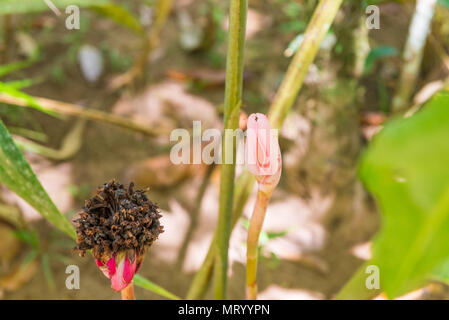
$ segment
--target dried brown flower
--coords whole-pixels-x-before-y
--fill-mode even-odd
[[[80,251],[80,255],[84,256],[86,250],[93,249],[93,256],[97,259],[105,261],[104,256],[109,257],[114,253],[118,253],[127,250],[135,250],[137,255],[143,255],[147,247],[153,243],[164,230],[159,221],[161,217],[157,205],[150,201],[145,194],[145,190],[133,190],[133,182],[126,189],[123,185],[113,180],[98,188],[95,196],[85,201],[85,205],[77,218],[74,220],[77,234],[77,244],[74,250]]]

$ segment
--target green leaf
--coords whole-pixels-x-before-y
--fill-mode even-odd
[[[18,80],[5,82],[4,84],[11,88],[19,90],[22,89],[29,87],[35,84],[36,82],[35,80],[29,79],[26,79],[22,80]]]
[[[165,297],[172,300],[181,300],[181,298],[180,298],[161,287],[157,285],[143,277],[137,274],[134,277],[134,284],[157,294],[163,297]]]
[[[268,237],[267,232],[263,231],[261,231],[259,237],[258,243],[258,247],[260,247],[260,248],[264,246],[269,242],[269,238]]]
[[[449,130],[449,94],[439,93],[419,112],[408,118],[395,120],[387,124],[383,130],[375,137],[362,159],[359,171],[361,178],[370,192],[376,197],[382,213],[382,222],[380,231],[373,244],[373,255],[372,264],[379,265],[381,288],[389,297],[393,298],[416,288],[432,277],[435,270],[449,259],[449,150],[448,146]]]
[[[96,5],[92,7],[94,11],[111,19],[120,24],[132,30],[138,34],[141,35],[144,31],[142,26],[138,20],[128,10],[121,6],[116,4],[110,3],[111,4],[100,5]]]
[[[249,220],[244,217],[242,217],[241,220],[242,225],[247,231],[249,228],[249,222],[250,224]]]
[[[280,232],[269,232],[268,231],[267,236],[269,240],[277,238],[282,237],[288,234],[288,231],[282,231]]]
[[[73,238],[76,238],[75,230],[68,220],[56,207],[42,186],[29,165],[14,143],[9,133],[0,119],[0,181],[8,188],[20,196],[39,212],[46,219],[59,229],[66,233]]]
[[[0,0],[0,15],[11,14],[29,13],[34,12],[50,11],[49,7],[44,0]],[[89,6],[107,3],[107,0],[51,0],[55,7],[60,9],[64,9],[70,5],[76,5],[80,7],[84,7]]]

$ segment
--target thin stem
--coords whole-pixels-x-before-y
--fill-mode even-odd
[[[321,0],[308,27],[302,46],[300,47],[290,65],[275,99],[270,107],[270,120],[273,128],[280,128],[285,118],[302,86],[305,75],[315,57],[319,47],[325,35],[333,21],[343,0]],[[216,236],[214,238],[202,266],[195,276],[187,295],[187,299],[199,299],[204,297],[206,291],[209,283],[211,271],[214,266]],[[245,170],[237,181],[234,200],[233,221],[233,228],[241,216],[244,206],[253,187],[255,179],[252,175]]]
[[[215,253],[215,248],[214,244],[216,240],[215,235],[212,241],[207,254],[199,271],[196,273],[192,283],[186,296],[186,299],[191,300],[203,299],[209,286],[210,281],[214,265]],[[232,224],[231,229],[233,229],[237,223],[241,215],[244,206],[251,192],[255,180],[254,176],[247,171],[246,171],[240,175],[237,180],[234,196],[234,205],[232,217]]]
[[[247,255],[246,278],[246,296],[248,300],[257,300],[257,274],[258,252],[258,248],[259,238],[265,217],[268,203],[271,196],[271,192],[265,192],[259,189],[256,200],[252,216],[251,217],[248,233],[247,244]]]
[[[85,108],[77,105],[39,97],[33,97],[34,101],[44,109],[50,111],[60,114],[79,117],[85,119],[103,122],[129,129],[154,137],[158,136],[164,133],[163,130],[159,130],[158,128],[152,128],[139,122],[123,117],[93,109]],[[0,94],[0,102],[23,107],[27,107],[28,103],[22,99],[6,94]]]
[[[222,161],[220,181],[219,213],[215,245],[217,250],[215,257],[214,279],[215,299],[226,299],[226,294],[228,259],[228,249],[231,226],[233,203],[236,154],[236,146],[234,132],[238,127],[240,111],[243,80],[243,58],[245,37],[247,4],[247,0],[231,0],[230,7],[230,15],[226,72],[224,122],[224,129],[222,149]],[[229,163],[229,153],[232,153],[231,163]]]
[[[134,285],[132,281],[126,288],[121,291],[121,294],[122,300],[136,300],[134,294]]]
[[[215,237],[214,237],[209,248],[209,250],[205,258],[201,267],[195,275],[194,278],[186,295],[186,300],[196,300],[203,299],[209,286],[210,281],[212,277],[212,273],[214,266],[216,249],[215,245]]]
[[[354,77],[359,78],[362,76],[365,68],[365,63],[370,51],[369,36],[369,30],[366,24],[366,17],[364,14],[360,14],[359,20],[357,28],[354,32],[353,41],[354,41],[355,57],[354,69],[353,70]]]
[[[403,64],[399,86],[393,100],[393,111],[400,111],[407,107],[416,84],[416,82],[421,66],[426,40],[430,30],[436,4],[436,0],[418,0],[416,4],[414,16],[410,25],[409,32],[403,55]]]
[[[305,33],[304,39],[288,68],[287,72],[270,108],[269,115],[270,121],[273,128],[279,129],[295,100],[302,86],[310,65],[314,59],[317,53],[321,43],[325,36],[341,5],[342,0],[321,0],[317,7]]]

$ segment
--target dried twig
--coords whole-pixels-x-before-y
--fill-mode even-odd
[[[44,109],[53,112],[64,115],[75,116],[89,120],[107,123],[118,126],[148,135],[148,136],[155,137],[166,134],[163,129],[151,127],[137,121],[101,111],[82,107],[77,105],[39,97],[33,97],[34,101]],[[5,94],[0,94],[0,102],[17,106],[28,107],[27,102],[22,99]]]

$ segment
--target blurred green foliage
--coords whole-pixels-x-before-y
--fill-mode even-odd
[[[439,4],[444,6],[448,8],[449,10],[449,0],[438,0],[438,2]]]
[[[364,73],[366,74],[370,74],[374,69],[376,62],[384,58],[393,57],[395,57],[399,55],[399,51],[395,48],[390,46],[379,46],[379,47],[372,49],[369,53],[366,59],[365,64]]]
[[[48,6],[44,0],[0,0],[0,15],[9,14],[28,13],[35,12],[39,12],[49,10]],[[52,0],[52,3],[58,8],[65,8],[70,5],[75,5],[83,7],[88,6],[104,4],[110,1],[104,0]]]
[[[449,261],[449,151],[448,145],[449,129],[449,94],[440,92],[422,110],[409,118],[393,120],[375,137],[362,159],[359,173],[362,180],[368,189],[376,197],[382,213],[382,222],[381,229],[373,244],[373,263],[380,267],[381,288],[391,299],[418,287],[435,274],[449,273],[447,268],[440,267]]]

